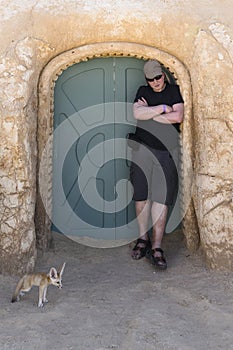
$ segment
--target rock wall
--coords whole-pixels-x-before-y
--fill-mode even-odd
[[[213,267],[221,266],[222,267],[226,266],[233,267],[232,253],[233,249],[233,186],[231,170],[233,165],[233,150],[232,145],[233,139],[232,96],[233,90],[232,77],[232,42],[227,34],[223,25],[215,24],[210,26],[210,32],[200,31],[196,37],[195,46],[195,53],[193,61],[193,67],[199,78],[193,81],[193,86],[195,106],[195,133],[198,144],[196,148],[195,174],[194,189],[194,201],[200,235],[200,240],[209,264]],[[201,77],[198,72],[202,72]]]
[[[33,270],[36,258],[36,235],[39,248],[45,249],[50,237],[46,220],[43,216],[43,210],[37,190],[37,176],[40,153],[38,142],[51,126],[51,121],[44,115],[38,126],[39,113],[44,113],[38,109],[43,102],[38,100],[38,87],[41,75],[46,66],[62,53],[96,43],[119,42],[125,54],[124,43],[132,43],[146,47],[144,57],[154,53],[154,49],[163,56],[167,54],[181,62],[189,74],[191,94],[185,95],[193,101],[186,100],[185,104],[187,113],[183,128],[185,202],[189,201],[184,222],[184,231],[189,249],[196,249],[200,246],[205,254],[207,263],[211,268],[232,269],[233,259],[233,172],[233,136],[233,79],[232,70],[233,48],[233,27],[231,19],[232,5],[230,1],[207,1],[196,6],[196,1],[148,1],[133,1],[49,0],[6,1],[0,0],[1,26],[0,65],[0,87],[1,91],[0,112],[1,153],[0,162],[0,204],[1,226],[0,251],[0,271],[4,273],[24,272]],[[176,73],[180,86],[185,85],[180,69]],[[175,63],[170,60],[170,65],[175,67]],[[93,47],[92,57],[96,53]],[[189,159],[191,155],[192,170]],[[141,54],[140,48],[137,55]]]

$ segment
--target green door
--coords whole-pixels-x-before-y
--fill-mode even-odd
[[[134,130],[135,122],[132,113],[132,104],[138,86],[145,83],[143,71],[144,61],[134,58],[108,57],[110,58],[98,58],[76,64],[64,71],[57,81],[55,88],[55,102],[53,160],[53,205],[52,228],[76,240],[81,237],[99,241],[113,240],[119,243],[137,238],[138,232],[134,209],[134,204],[131,200],[132,196],[132,189],[129,178],[130,151],[127,147],[126,140],[127,133]]]

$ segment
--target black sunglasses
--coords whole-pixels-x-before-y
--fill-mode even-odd
[[[146,80],[149,82],[153,82],[155,79],[157,81],[161,79],[163,75],[161,74],[162,75],[158,75],[153,78],[151,78],[151,79],[146,77]]]

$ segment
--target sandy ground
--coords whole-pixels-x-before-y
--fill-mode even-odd
[[[51,266],[59,267],[65,260],[67,264],[64,272],[62,291],[50,285],[47,296],[50,302],[41,309],[37,308],[38,290],[36,286],[19,302],[11,304],[10,299],[18,278],[0,275],[0,317],[1,321],[0,332],[0,349],[21,350],[52,349],[104,350],[111,349],[134,350],[141,349],[150,350],[159,349],[166,350],[211,349],[233,349],[233,272],[207,271],[200,253],[190,254],[184,246],[182,232],[178,232],[165,236],[164,245],[169,266],[166,272],[156,271],[146,258],[136,262],[131,259],[129,246],[103,249],[91,248],[74,242],[58,234],[54,234],[54,248],[38,259],[36,270],[48,271]]]

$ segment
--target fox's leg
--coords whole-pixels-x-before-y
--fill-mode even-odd
[[[38,307],[43,307],[43,302],[42,299],[43,301],[43,296],[44,288],[41,286],[39,286],[39,298]]]
[[[47,287],[48,286],[44,287],[43,296],[43,303],[47,303],[49,301],[46,299]]]
[[[23,295],[21,294],[24,283],[24,277],[22,277],[19,281],[17,285],[11,301],[14,302],[19,301],[20,299],[20,295]]]

